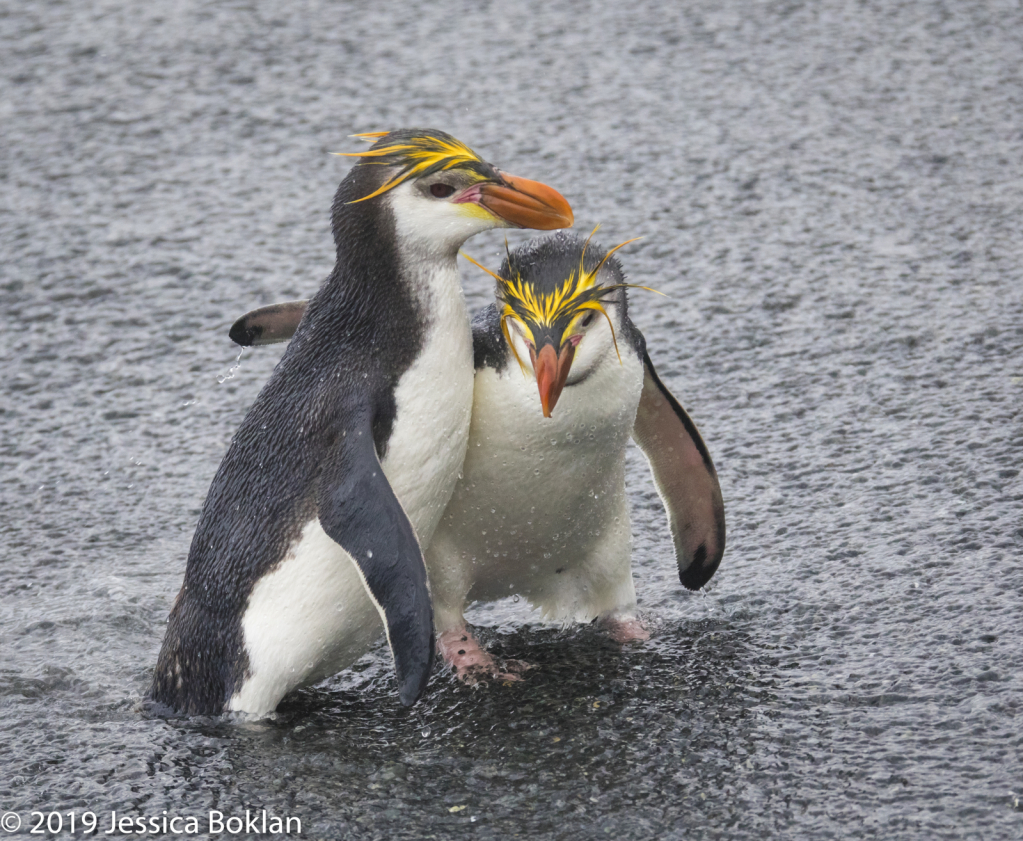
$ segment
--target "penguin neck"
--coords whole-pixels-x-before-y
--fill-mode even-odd
[[[360,357],[369,351],[372,365],[381,364],[394,375],[406,369],[422,349],[431,331],[450,327],[467,329],[467,316],[456,263],[457,248],[439,249],[401,231],[387,199],[352,203],[346,195],[366,188],[343,183],[335,200],[332,222],[338,257],[329,280],[311,302],[306,317],[310,332],[331,337],[319,346],[360,347]]]
[[[397,240],[398,245],[397,252],[400,281],[415,304],[422,318],[428,322],[443,321],[451,315],[450,308],[460,306],[458,317],[468,323],[457,265],[457,248],[441,249],[415,238],[403,236],[403,232],[399,229]]]
[[[334,270],[323,291],[351,314],[365,314],[376,320],[395,322],[406,320],[415,304],[414,279],[404,275],[400,243],[393,214],[385,201],[349,204],[340,190],[333,212],[333,229],[337,256]]]

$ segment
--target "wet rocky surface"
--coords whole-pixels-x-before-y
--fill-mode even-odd
[[[150,816],[262,811],[300,817],[307,838],[743,838],[1023,839],[1021,407],[1023,400],[1023,12],[1018,3],[727,3],[655,4],[322,3],[19,3],[0,10],[0,738],[0,808],[20,814],[26,836],[31,809]],[[471,617],[497,652],[537,664],[521,684],[465,689],[439,670],[420,705],[399,707],[383,649],[325,685],[294,695],[271,721],[155,718],[140,710],[203,496],[231,436],[280,354],[272,348],[239,356],[226,337],[233,319],[255,306],[312,293],[333,265],[329,202],[349,163],[328,153],[356,148],[346,135],[401,126],[443,127],[510,172],[552,183],[573,202],[579,231],[601,224],[604,243],[644,236],[621,253],[629,278],[672,297],[633,293],[633,309],[662,377],[699,423],[719,469],[730,526],[725,562],[705,593],[687,594],[677,581],[662,509],[640,453],[629,453],[635,578],[653,640],[621,650],[592,627],[549,628],[514,600],[476,608]],[[504,237],[494,232],[467,244],[472,257],[497,266]],[[462,268],[471,308],[488,302],[489,280],[467,264]]]

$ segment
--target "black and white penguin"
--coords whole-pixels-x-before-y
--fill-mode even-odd
[[[614,254],[566,233],[532,241],[509,255],[497,276],[497,301],[473,319],[475,377],[469,445],[460,480],[426,551],[439,650],[464,680],[475,680],[482,672],[509,678],[467,630],[463,612],[468,602],[496,600],[513,594],[525,596],[547,619],[563,622],[600,620],[620,642],[648,636],[636,614],[636,598],[631,569],[630,515],[625,490],[625,451],[631,435],[648,459],[670,522],[681,584],[699,590],[716,571],[725,547],[725,522],[721,490],[709,452],[689,416],[658,378],[641,334],[629,317],[624,274]],[[236,330],[250,319],[277,322],[276,339],[288,338],[286,326],[273,307],[241,318]],[[300,311],[302,301],[282,306]]]
[[[658,378],[641,333],[629,317],[625,277],[613,252],[567,233],[533,240],[509,255],[497,275],[496,302],[473,319],[475,378],[469,445],[461,478],[426,553],[440,654],[464,677],[502,672],[467,630],[462,610],[469,602],[498,600],[514,593],[525,597],[547,621],[602,622],[619,642],[648,637],[638,617],[631,567],[630,513],[625,488],[625,451],[630,435],[645,453],[668,515],[682,585],[699,590],[716,571],[725,547],[725,521],[721,490],[710,454],[690,417]]]
[[[572,225],[570,205],[552,188],[502,173],[448,134],[431,130],[404,130],[365,136],[375,142],[339,186],[331,213],[337,256],[335,269],[305,310],[290,345],[242,423],[212,483],[192,541],[183,586],[173,606],[150,692],[151,699],[186,714],[269,713],[289,690],[327,677],[359,658],[384,630],[393,656],[401,702],[411,704],[421,695],[430,672],[435,645],[430,597],[422,554],[452,493],[466,450],[473,385],[472,338],[456,265],[457,250],[473,234],[496,227],[558,228]]]

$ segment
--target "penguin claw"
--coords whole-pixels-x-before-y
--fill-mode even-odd
[[[522,673],[533,666],[524,663],[522,668],[511,668],[510,664],[518,661],[509,661],[503,664],[508,671],[502,671],[495,661],[491,670],[478,667],[465,670],[457,670],[456,676],[465,686],[475,686],[492,679],[506,685],[522,682]]]
[[[517,660],[507,660],[499,664],[478,642],[466,628],[444,631],[438,637],[437,648],[446,663],[453,667],[457,679],[466,686],[475,686],[489,679],[507,683],[522,681],[522,674],[532,668],[532,664]]]
[[[487,682],[492,679],[504,684],[509,685],[513,683],[521,682],[522,678],[517,674],[502,671],[495,665],[492,670],[476,669],[470,670],[465,672],[459,671],[455,677],[466,686],[476,686]]]
[[[524,674],[527,670],[528,671],[537,667],[535,665],[526,661],[518,660],[505,660],[503,663],[504,668],[513,676]]]

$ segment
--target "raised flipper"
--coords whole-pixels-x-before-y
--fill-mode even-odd
[[[317,499],[320,523],[326,533],[351,555],[384,622],[397,676],[400,700],[407,706],[413,704],[424,692],[432,668],[435,644],[432,606],[423,556],[414,529],[381,469],[374,444],[368,412],[363,412],[360,421],[341,431],[330,457],[326,458],[317,486]]]
[[[725,547],[725,517],[720,485],[709,453],[696,427],[683,408],[658,378],[648,354],[644,351],[644,382],[633,435],[649,461],[655,482],[667,512],[674,542],[681,583],[688,589],[698,590],[711,578],[719,565]]]
[[[237,320],[230,329],[229,336],[235,343],[244,346],[256,346],[267,345],[290,340],[297,328],[308,305],[308,301],[302,300],[270,305],[251,311]]]

